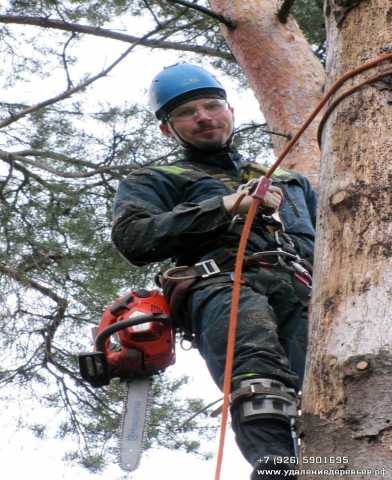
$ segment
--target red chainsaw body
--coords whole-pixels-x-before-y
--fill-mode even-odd
[[[133,291],[118,299],[104,311],[102,318],[96,333],[98,335],[117,322],[136,319],[143,315],[149,316],[148,320],[140,324],[124,328],[115,333],[119,342],[113,343],[109,337],[105,340],[103,350],[112,375],[124,378],[131,378],[135,376],[144,376],[159,372],[175,362],[175,342],[174,331],[169,321],[170,311],[166,301],[162,294],[158,291],[140,292]]]

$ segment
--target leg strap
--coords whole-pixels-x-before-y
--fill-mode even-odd
[[[241,410],[241,420],[244,422],[252,421],[256,419],[267,418],[278,419],[286,422],[290,424],[292,419],[296,418],[298,413],[297,408],[297,396],[295,390],[288,388],[282,383],[276,380],[261,378],[253,378],[246,380],[241,380],[238,389],[234,390],[231,395],[231,399],[232,407],[238,405]]]

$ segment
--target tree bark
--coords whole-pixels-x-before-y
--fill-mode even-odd
[[[233,54],[245,73],[260,105],[261,109],[270,129],[288,134],[294,135],[306,118],[322,97],[322,92],[325,81],[325,75],[321,63],[314,54],[294,19],[290,17],[286,23],[281,23],[277,16],[281,2],[277,0],[210,0],[211,7],[217,12],[234,21],[236,28],[232,29],[222,26],[222,32]],[[316,139],[317,122],[314,122],[297,145],[286,158],[285,166],[300,172],[306,173],[313,183],[317,183],[320,153]],[[279,154],[287,141],[274,135],[273,140],[275,153]]]
[[[392,330],[390,323],[392,308],[392,204],[391,199],[392,159],[392,78],[390,74],[381,81],[363,88],[342,101],[327,120],[322,137],[322,152],[318,233],[316,248],[315,291],[313,295],[309,350],[303,404],[304,454],[307,464],[302,467],[359,470],[343,478],[359,480],[378,477],[392,478]],[[392,49],[392,5],[386,0],[330,0],[325,3],[328,40],[327,76],[329,85],[344,73]],[[354,79],[349,87],[392,66],[384,63]],[[317,457],[322,460],[322,464],[310,465],[309,459]],[[335,459],[348,456],[348,464],[343,464]],[[308,475],[306,479],[319,479],[320,475]]]

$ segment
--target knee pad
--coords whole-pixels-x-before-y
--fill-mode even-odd
[[[288,388],[280,381],[262,378],[253,378],[240,381],[238,388],[233,391],[231,395],[231,406],[240,408],[240,417],[242,422],[248,422],[259,419],[274,419],[283,421],[290,425],[298,415],[297,400],[297,395],[294,389]]]

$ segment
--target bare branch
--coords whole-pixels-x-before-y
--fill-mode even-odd
[[[260,131],[267,134],[279,136],[286,138],[289,140],[291,139],[291,135],[290,134],[286,134],[279,132],[269,130],[265,128],[268,125],[264,123],[265,124],[253,124],[245,126],[239,129],[235,130],[234,134],[240,134],[243,132],[260,128]]]
[[[162,25],[159,19],[154,12],[151,7],[148,1],[147,0],[143,0],[146,7],[149,11],[157,24],[157,25],[162,26]]]
[[[290,12],[295,2],[295,0],[283,0],[283,2],[278,11],[277,16],[280,22],[283,23],[287,23]]]
[[[50,360],[52,353],[52,345],[54,337],[59,327],[64,319],[65,314],[68,304],[68,303],[65,299],[61,299],[61,303],[58,303],[58,307],[56,312],[51,321],[48,325],[43,333],[45,344],[45,354],[46,360]]]
[[[73,83],[69,72],[67,59],[66,56],[66,51],[69,45],[76,35],[73,31],[69,38],[64,45],[62,55],[62,61],[66,75],[67,81],[67,88],[69,89],[73,87]]]
[[[153,39],[147,39],[144,37],[137,37],[106,29],[73,23],[39,17],[0,15],[0,23],[30,25],[67,31],[82,33],[121,41],[153,48],[168,49],[180,51],[187,51],[224,59],[232,62],[236,61],[230,53],[220,51],[216,49],[204,46],[190,45],[174,42],[164,41]]]
[[[224,24],[228,28],[232,30],[236,28],[236,24],[232,20],[204,7],[188,1],[182,0],[167,0],[168,2],[185,6],[189,8],[200,12]]]

